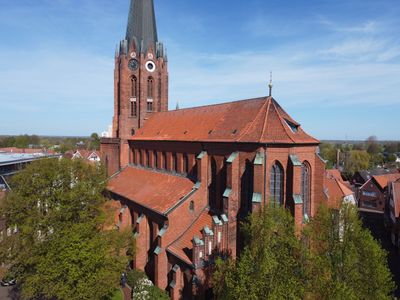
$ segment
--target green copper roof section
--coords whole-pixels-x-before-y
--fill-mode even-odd
[[[212,217],[213,219],[214,224],[218,225],[222,225],[222,223],[220,219],[219,220],[218,216],[214,216]]]
[[[207,226],[205,226],[204,229],[205,234],[208,235],[213,236],[214,234],[212,230]]]
[[[165,226],[159,231],[158,236],[161,237],[166,233],[168,227],[166,226]]]
[[[201,159],[208,153],[206,151],[202,151],[197,157],[197,159]]]
[[[291,161],[294,167],[295,166],[301,166],[302,164],[298,158],[297,155],[289,155]]]
[[[254,165],[263,165],[264,159],[264,154],[262,153],[257,152],[254,162]]]
[[[252,202],[255,203],[261,203],[262,201],[262,194],[258,193],[253,193]]]
[[[228,163],[232,163],[236,158],[238,156],[239,152],[233,152],[229,157],[226,162]]]
[[[154,251],[154,254],[158,255],[159,254],[160,254],[162,249],[161,249],[158,245]]]
[[[293,195],[294,203],[297,204],[301,204],[303,203],[301,195],[297,194],[295,194]]]
[[[173,268],[172,269],[173,272],[177,272],[179,269],[180,268],[179,265],[175,264]]]
[[[144,216],[142,213],[138,218],[136,222],[138,224],[140,224],[142,220],[144,217]]]
[[[226,188],[226,189],[223,194],[223,197],[228,198],[229,198],[230,194],[231,194],[232,190],[231,188]]]
[[[200,240],[196,235],[193,240],[195,244],[199,246],[203,246],[204,244],[205,243],[201,240]]]
[[[227,223],[228,221],[228,219],[226,215],[224,213],[223,215],[222,213],[221,218],[224,223]]]

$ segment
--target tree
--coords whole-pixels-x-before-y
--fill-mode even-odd
[[[95,150],[99,150],[100,146],[100,139],[97,133],[93,133],[91,134],[90,145],[90,149]]]
[[[366,140],[367,152],[372,155],[376,155],[382,152],[383,150],[382,146],[378,143],[378,140],[376,136],[371,136]]]
[[[128,246],[120,243],[122,234],[112,231],[105,231],[103,206],[105,201],[102,195],[105,185],[105,176],[102,168],[74,160],[43,159],[32,163],[23,171],[15,176],[13,180],[14,189],[8,194],[0,211],[6,218],[8,226],[17,229],[17,233],[6,238],[0,245],[0,259],[11,266],[10,271],[16,276],[21,288],[22,297],[26,299],[40,298],[49,299],[102,299],[114,291],[119,282],[121,272],[128,261],[120,252]]]
[[[295,235],[293,219],[285,208],[279,208],[269,207],[260,212],[250,216],[248,223],[244,224],[244,229],[246,246],[237,260],[227,259],[228,260],[217,259],[212,281],[215,295],[219,299],[389,299],[394,287],[391,274],[388,268],[386,254],[368,230],[363,229],[356,208],[350,204],[343,204],[339,210],[329,209],[325,207],[321,207],[318,213],[305,227],[301,235]]]
[[[351,177],[355,174],[354,173],[361,170],[365,170],[369,168],[370,160],[370,156],[366,151],[354,150],[346,154],[345,164],[344,171],[346,177]]]
[[[304,276],[305,272],[304,268],[302,244],[295,234],[294,222],[289,212],[283,208],[268,207],[260,212],[253,214],[243,226],[243,231],[245,238],[246,246],[237,260],[228,259],[224,261],[218,258],[213,278],[214,291],[218,299],[277,299],[288,298],[301,299],[304,294],[304,289],[306,281]]]
[[[337,158],[337,149],[333,144],[329,143],[324,143],[320,145],[320,153],[322,157],[323,158],[328,161],[327,166],[329,168],[333,168],[334,164],[338,162],[336,162]]]
[[[386,254],[368,230],[363,229],[357,210],[353,205],[344,203],[339,211],[322,207],[316,217],[312,219],[304,233],[306,240],[310,243],[308,259],[308,292],[312,299],[391,299],[390,295],[395,286],[388,268]]]

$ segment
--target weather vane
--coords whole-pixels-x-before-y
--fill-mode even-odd
[[[268,87],[269,85],[269,97],[272,97],[272,90],[273,86],[272,81],[272,70],[270,73],[270,81]]]

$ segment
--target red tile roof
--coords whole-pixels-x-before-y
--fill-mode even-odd
[[[331,207],[335,208],[339,208],[340,205],[344,197],[351,195],[354,195],[353,191],[348,187],[346,185],[343,181],[335,178],[330,175],[330,172],[326,172],[324,180],[324,188],[326,191],[326,195],[328,198],[328,206]]]
[[[111,178],[108,183],[107,189],[112,192],[161,214],[167,214],[169,209],[175,206],[181,199],[192,191],[194,186],[193,182],[187,178],[172,175],[134,167],[127,167],[119,173]]]
[[[343,181],[340,171],[337,169],[328,169],[330,170],[326,170],[326,174],[327,176],[338,180],[343,182]]]
[[[384,190],[387,186],[389,182],[392,182],[397,180],[400,179],[400,173],[396,173],[398,174],[391,174],[379,175],[373,176],[374,179],[382,190]]]
[[[191,226],[175,241],[171,245],[167,247],[167,250],[188,264],[192,264],[192,253],[193,245],[192,241],[195,236],[202,240],[202,231],[206,225],[207,226],[212,229],[212,216],[210,215],[208,210],[205,210]]]
[[[298,123],[291,118],[272,97],[267,97],[226,103],[178,110],[158,113],[154,113],[146,122],[145,126],[138,130],[136,135],[132,137],[132,140],[157,140],[190,141],[229,142],[272,143],[280,143],[291,144],[298,143],[315,144],[320,142],[304,132]],[[289,124],[298,129],[296,133],[292,130]]]

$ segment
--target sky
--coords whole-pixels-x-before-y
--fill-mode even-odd
[[[268,94],[269,73],[273,72],[273,96],[290,115],[310,134],[319,139],[365,139],[372,134],[383,140],[400,140],[400,0],[394,0],[200,0],[155,0],[158,34],[168,51],[170,84],[169,105],[172,110],[177,104],[182,108],[264,96]],[[114,54],[116,45],[125,35],[130,0],[0,0],[0,134],[24,134],[86,136],[94,132],[102,132],[111,124],[113,111],[113,82]]]

